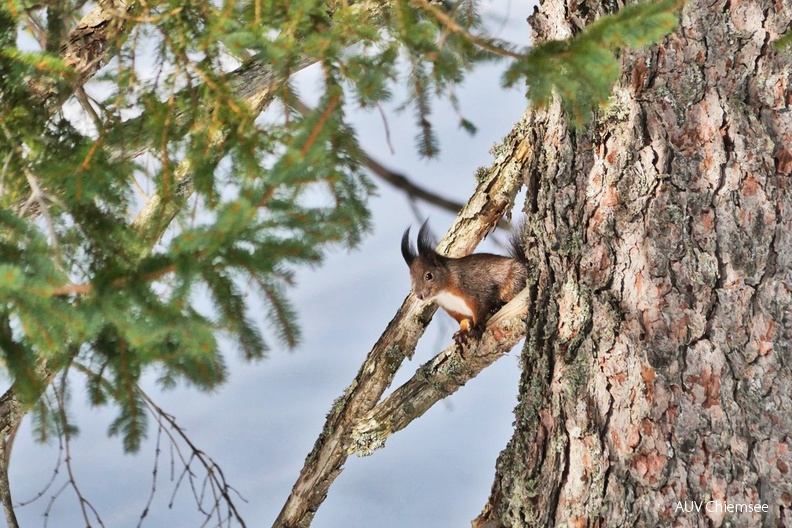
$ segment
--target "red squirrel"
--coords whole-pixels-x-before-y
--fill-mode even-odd
[[[472,254],[459,258],[442,256],[435,251],[436,244],[430,235],[427,221],[420,228],[417,241],[417,253],[409,241],[410,227],[405,231],[401,243],[401,251],[410,271],[413,292],[418,299],[435,302],[460,324],[460,330],[453,335],[459,345],[471,338],[479,338],[483,332],[487,319],[525,287],[527,279],[527,262],[519,233],[511,237],[511,257],[485,253]]]

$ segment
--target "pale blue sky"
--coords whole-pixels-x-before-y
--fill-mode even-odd
[[[186,387],[162,394],[148,384],[156,400],[187,430],[193,442],[219,462],[228,481],[249,501],[237,503],[250,527],[270,526],[285,500],[333,402],[353,379],[362,361],[407,294],[410,280],[398,248],[403,229],[418,222],[404,194],[378,182],[380,194],[371,201],[374,231],[353,252],[333,251],[320,268],[298,270],[296,287],[288,293],[298,311],[304,341],[294,353],[275,346],[266,360],[257,364],[242,363],[234,351],[229,352],[231,368],[228,383],[209,396]],[[519,373],[517,348],[388,442],[383,449],[366,458],[350,458],[313,522],[314,528],[447,528],[465,526],[478,515],[489,494],[496,457],[510,439]],[[437,102],[433,114],[442,150],[439,160],[419,160],[414,147],[415,130],[411,113],[395,114],[393,109],[404,98],[398,93],[386,110],[394,153],[390,152],[379,112],[354,114],[363,147],[379,162],[446,196],[465,201],[475,186],[473,175],[477,167],[490,164],[489,148],[507,134],[527,106],[522,89],[502,90],[499,76],[505,64],[484,65],[471,75],[459,93],[463,114],[480,129],[473,138],[458,127],[458,118],[446,103]],[[124,455],[119,438],[107,438],[106,431],[116,410],[89,408],[84,394],[75,385],[71,410],[82,432],[71,444],[73,467],[83,494],[95,504],[107,527],[136,526],[151,489],[156,428],[152,422],[149,438],[138,455]],[[14,501],[31,499],[48,482],[58,455],[57,444],[37,445],[27,419],[16,438],[10,467]],[[172,510],[167,507],[173,488],[167,444],[163,439],[156,495],[143,527],[199,527],[189,488],[182,485]],[[482,1],[490,26],[502,38],[527,45],[529,15],[534,4],[515,0]],[[413,360],[405,362],[395,386],[409,378],[418,366],[449,344],[456,323],[439,311],[421,342]],[[84,526],[73,492],[66,490],[51,510],[48,526],[55,528]],[[23,527],[43,526],[48,500],[58,486],[52,487],[38,503],[16,510]],[[438,236],[448,228],[454,216],[420,204]],[[299,81],[306,98],[310,100],[311,71]],[[256,319],[267,329],[261,315]]]

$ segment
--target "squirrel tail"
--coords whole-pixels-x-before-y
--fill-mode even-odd
[[[525,241],[526,229],[526,221],[524,217],[518,222],[516,227],[509,236],[509,252],[512,257],[513,258],[525,264],[529,263],[526,254],[526,245]]]

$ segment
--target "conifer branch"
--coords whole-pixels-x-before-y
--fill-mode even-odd
[[[168,195],[158,191],[151,195],[132,223],[132,228],[142,234],[145,239],[150,241],[153,246],[178,213],[182,206],[195,190],[192,174],[194,164],[186,158],[177,165],[173,173],[176,188]],[[256,60],[232,73],[230,85],[236,92],[236,96],[243,99],[250,110],[256,113],[263,111],[272,100],[277,87],[287,80],[282,74],[274,72],[260,61]],[[227,130],[217,130],[211,137],[207,147],[207,158],[217,157],[226,139]],[[304,57],[296,65],[298,71],[316,62],[315,59]],[[132,155],[141,154],[152,145],[147,145]],[[265,198],[272,197],[270,192]],[[179,119],[178,114],[175,119]]]
[[[51,295],[55,296],[84,295],[92,292],[94,287],[93,283],[84,283],[80,284],[69,284],[57,287],[51,290]],[[145,282],[153,282],[176,270],[176,264],[170,264],[160,269],[143,274],[134,278]],[[125,287],[131,282],[131,277],[123,277],[115,280],[111,283],[112,287],[116,289]],[[201,258],[199,254],[196,258]]]
[[[100,69],[109,59],[114,50],[111,41],[119,38],[132,28],[117,17],[118,13],[132,10],[137,4],[136,0],[111,0],[107,2],[98,2],[77,24],[68,34],[60,50],[60,56],[66,65],[78,72],[73,84],[74,93],[79,97],[83,87]],[[54,90],[50,88],[45,88],[38,91],[37,98],[50,114],[54,114],[57,110],[73,94],[68,90]],[[47,4],[37,4],[26,9],[29,18],[33,20],[29,13],[40,8]],[[35,216],[42,211],[38,208],[28,211],[30,216]],[[0,195],[5,192],[0,177]]]

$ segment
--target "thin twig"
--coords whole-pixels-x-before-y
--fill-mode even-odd
[[[100,130],[104,127],[101,119],[93,106],[89,97],[85,91],[83,86],[78,86],[75,90],[75,95],[84,111],[88,114],[97,130]]]
[[[364,154],[364,162],[367,167],[372,173],[393,186],[403,191],[412,199],[418,199],[456,214],[464,207],[463,203],[454,201],[432,192],[427,189],[416,184],[411,180],[402,174],[390,170],[367,154]],[[301,114],[305,115],[313,110],[300,100],[294,101],[294,106]]]
[[[456,34],[475,45],[485,50],[497,55],[509,58],[518,59],[525,59],[524,55],[494,45],[483,38],[472,34],[463,27],[458,24],[441,10],[437,7],[426,0],[412,0],[416,5],[433,16],[447,29],[452,33]]]
[[[376,107],[381,117],[383,123],[383,127],[385,131],[386,142],[389,148],[392,155],[395,154],[395,150],[392,144],[391,139],[390,131],[386,115],[380,104],[377,104]]]
[[[155,447],[154,465],[152,472],[152,483],[148,499],[140,516],[137,527],[140,528],[145,518],[149,513],[156,491],[156,487],[159,463],[161,439],[163,428],[161,424],[158,428]]]
[[[48,492],[55,482],[60,473],[60,468],[63,462],[64,448],[62,438],[59,434],[58,439],[59,446],[58,451],[58,456],[49,480],[40,491],[35,494],[31,499],[25,500],[17,503],[14,507],[24,507],[37,501],[43,497]]]
[[[44,217],[51,239],[51,244],[54,248],[58,248],[58,239],[54,224],[47,205],[44,200],[45,195],[32,172],[28,169],[24,167],[23,171],[30,186],[32,191],[31,199],[37,202],[41,212]]]
[[[227,514],[227,520],[234,520],[244,528],[246,524],[237,509],[231,494],[236,495],[240,500],[247,502],[228,482],[220,466],[209,456],[204,452],[196,447],[186,433],[176,422],[175,418],[161,408],[144,392],[138,386],[138,392],[151,413],[155,416],[162,429],[165,422],[168,426],[165,431],[183,464],[184,468],[178,478],[172,495],[170,504],[172,505],[177,491],[183,479],[187,477],[191,487],[196,504],[200,512],[208,519],[215,515],[218,520],[218,524],[222,524],[220,505],[224,503]],[[195,487],[195,474],[191,469],[192,460],[197,460],[203,467],[205,476],[200,491]],[[204,509],[204,490],[208,487],[211,492],[213,501],[209,510]],[[190,449],[191,454],[188,460],[184,458],[179,448],[176,436]]]
[[[414,183],[404,175],[390,170],[385,167],[369,156],[366,156],[366,165],[371,171],[383,180],[406,193],[412,198],[418,199],[456,214],[464,207],[463,203],[451,200],[430,191]]]
[[[66,415],[66,404],[65,399],[66,383],[66,377],[68,373],[68,368],[63,370],[62,379],[59,389],[55,390],[58,411],[60,416],[61,430],[64,440],[65,456],[64,460],[68,478],[68,484],[72,489],[77,497],[86,526],[92,526],[89,512],[101,526],[105,526],[98,512],[91,502],[84,496],[78,484],[72,464],[72,458],[70,449],[71,445],[70,443],[71,435],[69,431],[68,419]]]
[[[50,498],[44,513],[44,528],[47,528],[49,519],[51,518],[51,512],[57,500],[60,496],[69,486],[69,482],[65,481],[53,494]]]

